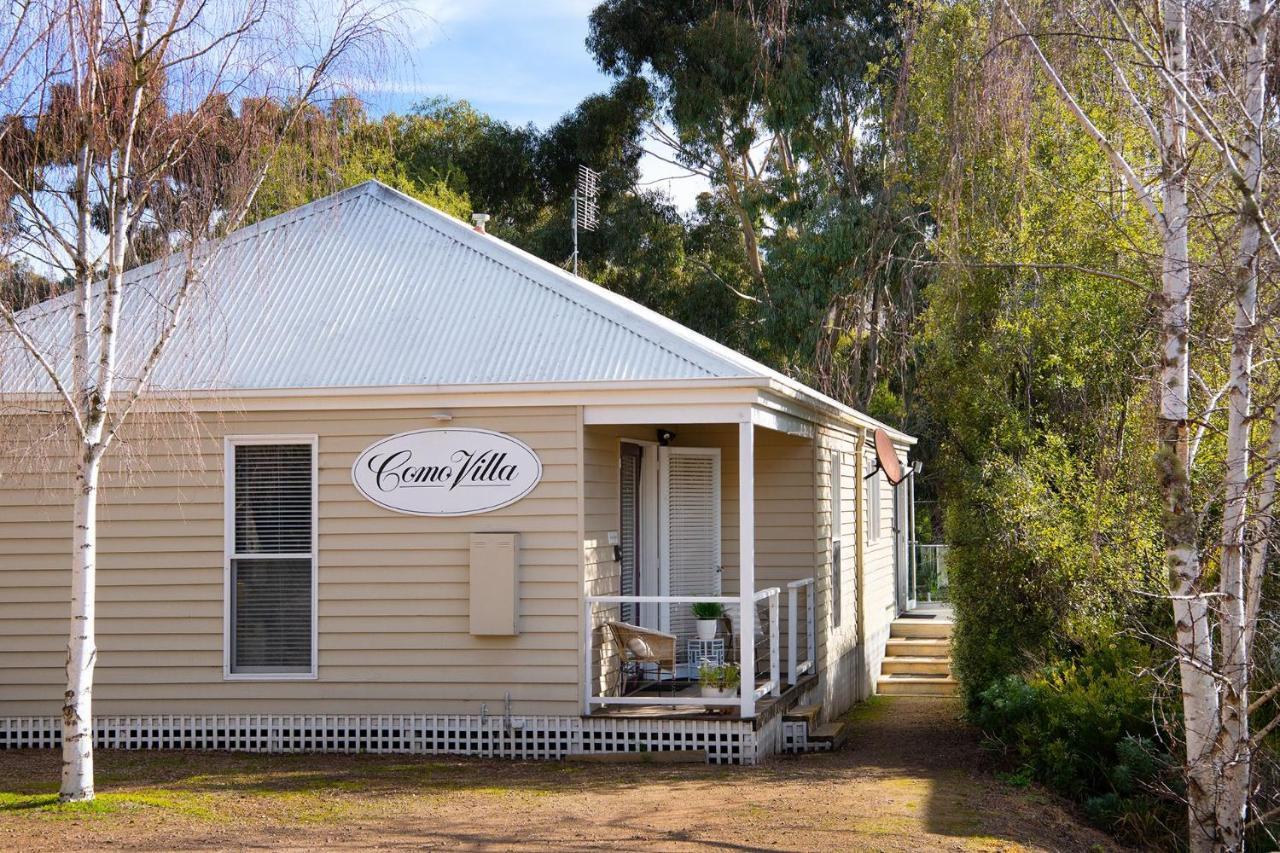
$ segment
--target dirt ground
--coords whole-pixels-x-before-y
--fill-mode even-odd
[[[957,706],[946,699],[879,699],[853,712],[854,735],[837,753],[777,758],[757,769],[679,765],[511,762],[407,756],[271,756],[247,754],[98,752],[98,801],[67,807],[56,803],[57,756],[51,751],[0,752],[0,848],[26,850],[142,849],[235,849],[734,850],[1042,850],[1065,851],[1115,849],[1106,837],[1086,827],[1058,799],[1035,787],[1019,788],[998,780],[973,731],[956,720]]]

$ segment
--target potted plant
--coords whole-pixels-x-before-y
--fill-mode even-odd
[[[725,611],[723,604],[712,602],[697,602],[691,605],[692,613],[696,620],[696,627],[698,639],[702,641],[710,641],[716,637],[718,620],[724,615]]]
[[[701,696],[705,698],[723,699],[736,697],[740,685],[741,677],[739,666],[733,663],[717,664],[705,662],[699,667],[699,677]]]

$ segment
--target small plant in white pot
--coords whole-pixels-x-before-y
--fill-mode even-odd
[[[708,661],[703,663],[699,669],[699,679],[702,698],[723,699],[736,697],[741,681],[741,676],[739,666],[733,663],[717,664]]]
[[[715,639],[719,619],[724,616],[725,610],[722,604],[714,602],[697,602],[691,605],[692,613],[696,620],[696,628],[698,639],[705,642]]]

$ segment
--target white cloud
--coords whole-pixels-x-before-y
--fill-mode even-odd
[[[433,41],[447,34],[450,25],[501,20],[507,22],[522,20],[544,20],[562,18],[585,19],[598,4],[598,0],[542,0],[536,3],[514,2],[510,0],[409,0],[406,7],[419,22],[415,35],[426,35]]]
[[[661,189],[668,194],[679,211],[688,215],[696,206],[696,201],[699,194],[710,190],[710,182],[703,176],[658,158],[652,154],[647,153],[642,156],[639,165],[641,175],[639,183],[642,189]]]

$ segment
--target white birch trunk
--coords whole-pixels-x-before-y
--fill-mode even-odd
[[[74,522],[70,629],[66,657],[66,689],[62,714],[62,776],[60,796],[65,801],[88,800],[94,798],[92,690],[97,651],[95,637],[97,506],[97,492],[100,458],[96,448],[84,446],[77,472],[74,502]]]
[[[1189,214],[1186,184],[1186,114],[1180,100],[1172,90],[1166,94],[1161,131],[1163,176],[1162,360],[1159,409],[1160,453],[1159,468],[1166,511],[1164,529],[1183,699],[1187,761],[1189,837],[1191,851],[1213,850],[1216,830],[1214,746],[1218,729],[1218,696],[1213,674],[1212,639],[1208,605],[1202,587],[1202,571],[1197,546],[1197,517],[1192,503],[1188,441],[1189,399],[1189,331],[1192,285],[1189,258]],[[1175,79],[1185,79],[1187,59],[1185,0],[1161,0],[1166,60]]]
[[[1227,849],[1243,848],[1251,779],[1252,751],[1248,716],[1252,629],[1259,602],[1249,600],[1261,594],[1261,573],[1265,558],[1250,561],[1246,578],[1245,537],[1248,521],[1252,357],[1257,317],[1258,256],[1261,234],[1253,199],[1260,198],[1263,149],[1262,131],[1265,116],[1266,12],[1264,0],[1251,0],[1243,28],[1247,36],[1244,102],[1247,120],[1245,179],[1252,196],[1241,200],[1240,238],[1235,277],[1235,310],[1229,380],[1227,450],[1220,586],[1223,690],[1217,762],[1220,776],[1216,818],[1220,844]],[[1269,517],[1273,497],[1264,493],[1256,509]],[[1263,483],[1274,488],[1274,470]]]
[[[95,581],[97,485],[100,456],[93,450],[93,439],[82,434],[75,478],[70,620],[66,658],[66,683],[62,713],[62,769],[60,797],[64,802],[94,799],[93,774],[92,701],[93,672],[96,661],[95,625],[96,585]],[[89,365],[93,263],[90,257],[92,153],[87,142],[83,144],[77,160],[76,215],[75,303],[72,348],[72,403],[82,430],[87,429],[87,418],[94,404]],[[91,74],[85,74],[88,92],[80,97],[91,101],[95,89]],[[88,110],[80,131],[88,138],[93,129]]]

